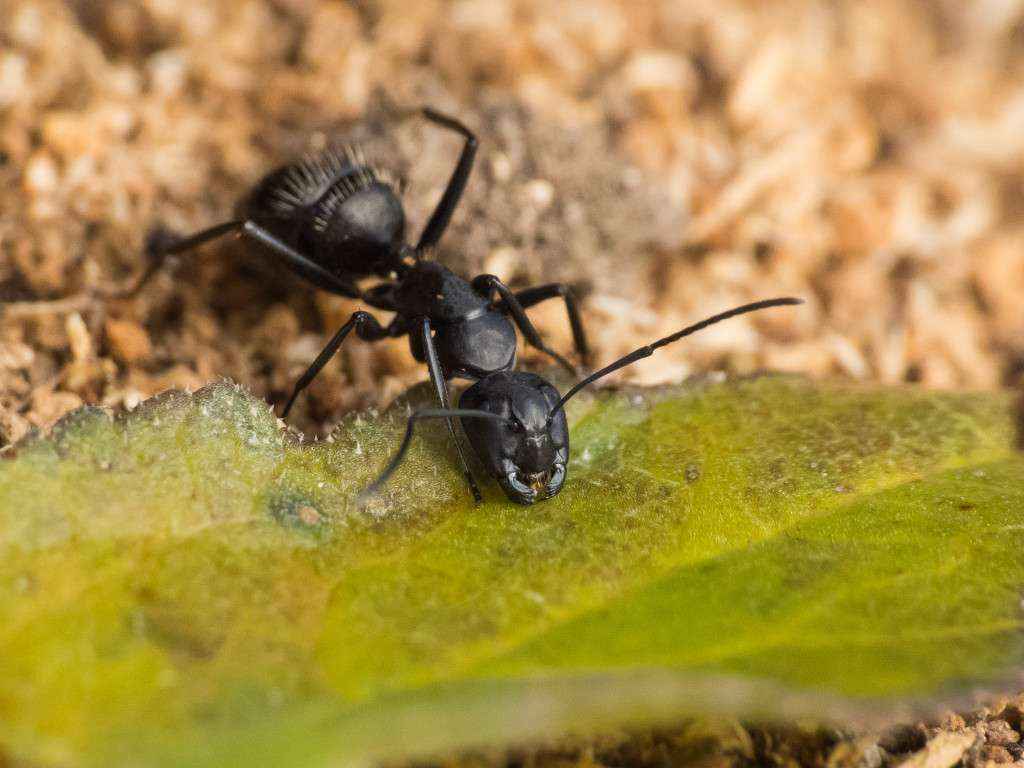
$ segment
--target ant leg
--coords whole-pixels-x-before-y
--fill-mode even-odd
[[[394,296],[396,284],[392,282],[382,282],[369,288],[362,292],[362,300],[367,304],[372,307],[386,311],[397,312],[397,306]]]
[[[172,239],[164,230],[156,230],[148,239],[146,250],[150,260],[148,267],[132,286],[101,293],[104,298],[129,298],[137,294],[162,266],[166,258],[192,249],[231,232],[237,232],[259,243],[276,255],[287,265],[310,282],[326,291],[351,298],[360,298],[361,294],[357,288],[333,275],[260,226],[250,220],[236,220],[220,224],[182,239]]]
[[[582,322],[576,297],[571,287],[563,283],[554,283],[530,288],[515,292],[515,296],[521,306],[525,309],[552,298],[561,297],[565,304],[574,340],[574,347],[585,367],[589,367],[591,354]],[[504,303],[499,301],[498,306],[504,308]]]
[[[443,409],[450,409],[447,385],[437,354],[433,341],[430,322],[428,318],[422,318],[421,337],[431,381],[434,385]],[[451,437],[455,444],[464,471],[464,475],[469,487],[475,503],[479,504],[482,500],[482,496],[470,469],[469,464],[457,435],[453,419],[448,417],[446,421]]]
[[[349,333],[354,329],[362,340],[371,342],[392,336],[399,336],[402,332],[396,318],[388,327],[382,327],[371,314],[358,310],[336,333],[296,383],[282,413],[282,418],[287,417],[298,395],[309,385],[338,350]]]
[[[422,409],[414,412],[408,418],[405,434],[398,450],[378,477],[357,496],[357,504],[365,504],[372,496],[376,494],[402,462],[409,447],[413,436],[415,423],[421,419],[442,418],[450,419],[454,417],[463,418],[478,418],[496,421],[503,421],[505,417],[485,411],[469,409]]]
[[[466,139],[457,164],[453,171],[443,195],[427,223],[416,246],[416,251],[421,252],[432,247],[437,243],[447,227],[454,211],[458,204],[465,187],[474,162],[478,141],[474,133],[459,121],[428,108],[423,108],[423,116],[428,120],[462,135]]]
[[[243,221],[228,221],[181,239],[174,238],[166,229],[155,229],[147,238],[145,250],[149,263],[134,283],[126,287],[100,291],[101,297],[109,299],[133,298],[162,267],[167,257],[190,250],[226,234],[239,231],[243,225]]]
[[[526,314],[524,309],[514,293],[501,281],[495,275],[481,275],[473,279],[472,286],[475,291],[489,299],[493,291],[500,296],[502,308],[507,310],[528,343],[551,357],[575,376],[577,371],[574,366],[561,355],[545,345],[539,333]]]
[[[267,248],[282,259],[285,264],[308,281],[320,288],[334,294],[357,299],[363,297],[358,288],[334,275],[253,221],[247,220],[242,225],[242,233]]]

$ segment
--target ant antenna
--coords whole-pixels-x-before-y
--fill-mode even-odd
[[[433,419],[454,417],[490,419],[496,421],[505,421],[506,417],[485,411],[468,409],[422,409],[414,412],[409,416],[405,434],[398,450],[380,475],[357,496],[357,505],[364,505],[372,496],[376,495],[403,460],[411,442],[413,435],[415,423],[422,419]]]
[[[643,347],[637,349],[587,377],[576,384],[562,397],[549,413],[547,420],[549,424],[555,414],[564,407],[567,401],[573,397],[581,390],[596,381],[639,360],[650,356],[659,348],[665,346],[712,325],[735,316],[772,307],[803,304],[803,299],[786,297],[749,303],[712,316]]]

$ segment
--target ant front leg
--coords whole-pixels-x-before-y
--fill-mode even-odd
[[[574,346],[581,361],[585,367],[589,367],[591,362],[591,354],[584,329],[576,298],[570,286],[563,283],[554,283],[530,288],[515,292],[515,296],[524,310],[546,300],[558,297],[562,298],[565,304],[568,317],[573,336]],[[502,300],[495,305],[501,309],[508,309]]]
[[[431,380],[435,387],[442,408],[446,410],[450,409],[446,380],[434,345],[429,318],[423,318],[420,324],[420,338]],[[446,421],[451,437],[455,444],[463,469],[465,478],[468,484],[475,503],[480,504],[482,500],[482,495],[472,474],[461,443],[458,438],[455,428],[454,419],[449,417]]]
[[[490,301],[495,291],[501,299],[497,303],[503,310],[508,312],[528,343],[551,357],[575,376],[577,371],[569,361],[546,345],[539,333],[526,314],[523,306],[513,292],[501,281],[496,276],[487,274],[476,277],[472,282],[472,287],[480,295]]]
[[[406,431],[398,450],[378,477],[365,489],[357,496],[357,504],[365,504],[372,496],[376,494],[403,461],[412,440],[415,424],[420,420],[425,419],[442,418],[449,419],[456,417],[463,419],[481,419],[493,421],[505,421],[503,416],[485,411],[469,409],[422,409],[412,413],[407,420]]]
[[[434,123],[461,134],[465,140],[457,165],[453,171],[443,195],[425,227],[416,246],[416,251],[419,253],[436,245],[447,227],[452,215],[460,200],[472,169],[478,144],[476,135],[459,121],[426,107],[423,111],[424,117]]]
[[[353,329],[362,340],[370,342],[402,335],[405,331],[397,317],[388,327],[382,327],[376,319],[367,312],[357,311],[351,317],[336,333],[297,382],[289,399],[282,413],[282,418],[287,417],[298,395],[309,385],[338,350],[345,339]]]

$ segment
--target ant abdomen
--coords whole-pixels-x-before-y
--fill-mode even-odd
[[[383,172],[368,164],[360,151],[347,148],[328,150],[318,155],[278,168],[265,176],[241,206],[241,217],[257,222],[290,245],[311,257],[319,266],[335,275],[354,278],[376,275],[387,277],[399,267],[405,232],[405,215],[396,184]]]

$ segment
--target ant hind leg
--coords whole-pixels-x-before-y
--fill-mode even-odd
[[[187,237],[179,237],[169,230],[159,226],[150,231],[146,238],[145,251],[148,262],[142,273],[128,285],[116,288],[99,290],[99,295],[106,299],[124,299],[131,298],[138,294],[141,290],[163,266],[167,258],[192,249],[230,233],[240,231],[243,225],[243,221],[228,221],[201,231]]]
[[[261,226],[250,220],[234,220],[220,224],[181,239],[162,227],[154,229],[147,238],[146,251],[149,262],[143,273],[130,286],[101,292],[103,298],[130,298],[136,295],[160,269],[168,257],[188,251],[227,234],[235,232],[258,243],[296,273],[314,285],[329,292],[351,298],[361,298],[361,293],[356,287],[325,269]]]

